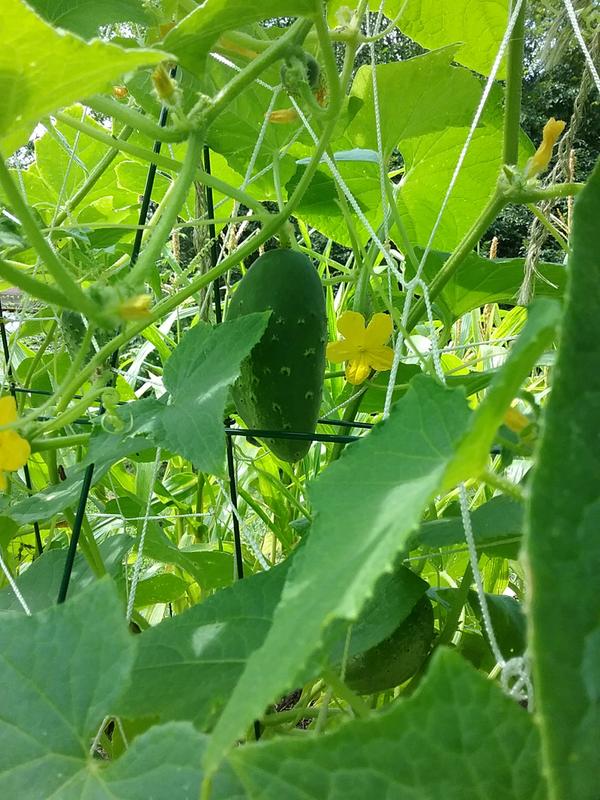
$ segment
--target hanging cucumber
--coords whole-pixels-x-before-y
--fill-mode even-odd
[[[296,251],[285,249],[270,250],[258,258],[238,284],[229,306],[227,319],[235,319],[247,314],[268,310],[272,312],[264,335],[241,366],[240,376],[232,388],[232,396],[239,414],[248,427],[289,432],[314,433],[320,408],[324,376],[327,327],[324,293],[318,274],[308,257]],[[265,437],[265,442],[275,455],[289,463],[303,458],[310,446],[310,441]]]
[[[430,650],[434,635],[434,619],[432,605],[427,597],[423,596],[416,604],[410,614],[391,635],[372,648],[356,655],[348,661],[344,680],[350,688],[361,694],[369,694],[393,688],[403,683],[416,672],[423,663]]]

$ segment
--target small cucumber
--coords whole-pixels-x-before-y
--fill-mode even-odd
[[[372,648],[349,659],[345,675],[345,681],[350,688],[361,694],[370,694],[393,688],[403,683],[416,672],[423,663],[430,650],[434,635],[434,621],[432,605],[427,597],[423,596],[416,604],[410,614],[391,635]]]
[[[232,388],[232,395],[238,413],[248,427],[286,432],[314,433],[320,408],[324,376],[327,327],[324,293],[318,274],[307,256],[296,251],[278,249],[269,251],[258,258],[238,284],[229,305],[227,319],[235,319],[247,314],[268,310],[272,312],[264,335],[241,366],[240,376]],[[312,442],[274,437],[264,440],[273,453],[282,460],[293,462],[303,458]]]

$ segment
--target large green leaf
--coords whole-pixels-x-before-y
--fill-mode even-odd
[[[7,689],[0,694],[0,793],[5,797],[50,797],[55,792],[61,792],[73,781],[79,781],[93,764],[88,758],[90,743],[105,715],[109,713],[122,689],[133,662],[133,640],[128,634],[121,605],[110,582],[106,580],[97,583],[62,606],[55,606],[31,617],[20,614],[3,615],[0,619],[0,638],[3,644],[0,660],[0,683]]]
[[[69,30],[86,38],[91,38],[96,35],[100,26],[123,22],[129,22],[141,24],[148,24],[151,18],[145,9],[141,0],[90,0],[29,0],[29,5],[42,17],[54,26]]]
[[[46,550],[17,578],[16,582],[31,611],[40,611],[56,604],[67,555],[67,548]],[[116,579],[123,573],[123,557],[131,548],[134,542],[133,538],[123,535],[115,535],[100,543],[99,548],[103,563],[109,575]],[[78,553],[75,558],[69,586],[69,598],[83,590],[96,580],[87,561],[82,554]],[[0,592],[0,611],[19,611],[21,607],[11,587],[6,585]]]
[[[534,660],[536,708],[542,735],[544,758],[553,800],[590,800],[597,798],[600,778],[600,624],[597,583],[600,566],[600,260],[600,163],[575,202],[566,308],[551,396],[546,410],[544,432],[532,484],[526,551],[532,579],[529,600],[531,628],[530,646]]]
[[[468,124],[481,93],[479,81],[467,70],[451,67],[450,63],[457,47],[447,47],[431,53],[396,63],[381,64],[376,67],[377,93],[379,107],[383,153],[386,162],[399,141],[416,138],[435,131],[443,131],[450,127],[463,127]],[[344,134],[355,147],[377,149],[376,121],[374,104],[372,67],[365,65],[356,72],[351,91],[351,99],[361,100],[361,106]]]
[[[542,800],[545,794],[539,767],[539,745],[537,733],[530,717],[517,705],[504,697],[498,688],[450,651],[440,651],[433,660],[425,680],[413,698],[397,703],[389,712],[364,720],[354,721],[328,736],[298,740],[290,738],[264,744],[250,745],[235,751],[230,757],[230,762],[252,800],[338,800],[363,800],[369,797],[386,800]]]
[[[202,323],[195,326],[186,334],[167,362],[164,371],[164,383],[170,394],[169,403],[163,406],[157,420],[156,443],[189,459],[199,471],[223,474],[225,454],[225,437],[223,425],[223,413],[229,387],[239,375],[240,365],[263,334],[270,313],[248,315],[234,321],[228,321],[214,328]]]
[[[480,506],[471,513],[471,520],[475,542],[478,549],[492,556],[503,556],[509,558],[517,558],[523,529],[523,506],[510,498],[500,495]],[[411,538],[410,543],[411,550],[420,546],[438,548],[465,543],[463,519],[459,516],[443,518],[423,523]]]
[[[211,0],[201,4],[184,18],[166,37],[164,41],[165,48],[177,56],[182,66],[202,77],[207,53],[222,33],[272,17],[285,16],[308,16],[319,12],[320,3],[316,0],[263,0],[259,3],[250,3],[245,0]]]
[[[471,310],[487,303],[515,303],[518,292],[523,282],[525,266],[523,258],[503,259],[487,259],[473,252],[462,263],[443,289],[440,297],[455,319]],[[535,280],[535,296],[561,297],[566,283],[567,270],[563,265],[544,262],[537,265],[537,274]],[[441,269],[450,254],[431,251],[424,266],[424,278],[429,283]],[[420,258],[423,251],[417,250],[417,254]]]
[[[287,564],[236,583],[196,606],[145,631],[138,637],[139,647],[132,675],[132,685],[119,704],[119,713],[127,717],[156,716],[162,721],[189,719],[201,728],[208,727],[224,704],[238,680],[248,657],[263,641],[272,619],[272,615],[279,598],[287,570]]]
[[[467,67],[485,75],[489,74],[509,19],[509,0],[412,0],[408,4],[402,0],[386,0],[386,12],[393,18],[402,11],[397,23],[401,30],[424,47],[431,49],[454,43],[462,43],[456,55],[457,61]],[[500,79],[504,78],[504,70],[502,67],[496,76]]]
[[[423,509],[436,492],[457,443],[467,427],[470,414],[462,392],[445,389],[433,380],[417,376],[405,396],[394,408],[388,420],[378,425],[365,437],[353,445],[315,481],[310,494],[316,513],[311,534],[293,564],[266,640],[250,659],[215,730],[209,749],[211,766],[215,765],[229,745],[277,694],[293,687],[308,660],[321,646],[324,629],[336,619],[356,620],[381,573],[391,569],[395,557],[417,524]]]
[[[0,53],[0,94],[3,100],[0,110],[0,142],[4,150],[10,153],[26,140],[34,124],[43,116],[81,98],[106,89],[125,72],[133,70],[139,66],[157,63],[166,57],[164,52],[147,49],[125,49],[115,44],[98,41],[87,43],[70,33],[58,32],[40,18],[21,0],[2,0],[2,31],[3,47]]]

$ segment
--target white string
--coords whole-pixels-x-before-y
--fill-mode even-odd
[[[161,447],[157,448],[146,504],[146,512],[142,524],[142,528],[139,539],[137,556],[135,561],[131,585],[129,591],[126,616],[128,623],[131,619],[133,614],[136,593],[140,577],[143,555],[144,544],[150,515],[150,510],[154,493],[154,486],[157,478],[161,457]]]
[[[21,592],[4,561],[0,551],[0,567],[19,603],[23,609],[27,616],[31,616],[31,612]]]
[[[382,199],[383,221],[383,237],[385,241],[388,236],[388,228],[387,224],[388,220],[387,209],[388,205],[386,187],[386,182],[388,179],[386,166],[384,162],[383,143],[379,97],[378,92],[378,83],[376,66],[375,42],[371,41],[369,45],[371,65],[371,72],[374,114],[378,159],[381,199]],[[381,0],[373,32],[374,37],[378,33],[382,18],[384,0]],[[367,35],[370,36],[370,14],[366,14],[366,27]]]
[[[593,62],[593,60],[584,40],[577,18],[576,13],[571,0],[564,0],[564,4],[576,38],[578,42],[597,89],[600,94],[600,76]]]
[[[482,94],[468,133],[457,162],[426,246],[414,277],[406,286],[407,291],[402,314],[402,328],[406,329],[409,315],[414,295],[414,289],[418,284],[442,218],[463,165],[474,134],[482,115],[488,98],[494,84],[495,78],[503,58],[523,2],[523,0],[517,0],[507,26]],[[399,332],[394,349],[394,358],[390,375],[384,407],[384,418],[389,415],[393,396],[393,391],[399,366],[404,336]]]
[[[322,159],[327,165],[332,175],[374,243],[386,262],[387,265],[393,272],[401,283],[404,279],[397,267],[393,258],[371,225],[361,208],[353,194],[350,190],[334,162],[327,153],[324,153]],[[312,128],[301,108],[293,98],[290,99],[304,126],[316,145],[319,143],[319,138]]]

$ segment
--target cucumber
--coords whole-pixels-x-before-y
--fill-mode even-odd
[[[434,635],[434,621],[432,605],[427,596],[423,596],[416,604],[409,615],[391,635],[372,648],[356,655],[348,661],[344,680],[350,688],[361,694],[371,694],[393,688],[403,683],[421,667],[430,650]]]
[[[228,308],[227,318],[231,320],[251,313],[272,310],[264,335],[241,366],[240,376],[232,388],[232,397],[239,415],[248,427],[286,432],[314,433],[320,408],[324,378],[327,325],[324,293],[318,274],[307,256],[296,251],[279,249],[269,251],[258,258],[238,284]],[[278,458],[290,462],[298,461],[308,452],[311,441],[264,437],[265,443]]]

